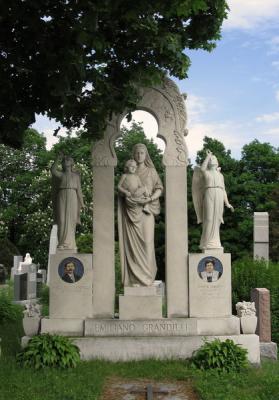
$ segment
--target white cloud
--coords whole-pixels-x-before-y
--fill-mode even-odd
[[[244,133],[244,127],[231,121],[225,121],[220,123],[204,123],[202,122],[191,125],[189,123],[189,133],[186,139],[187,144],[191,161],[193,164],[195,161],[197,152],[203,148],[203,138],[206,136],[213,138],[223,143],[226,149],[231,149],[233,157],[239,158],[241,149],[243,145],[247,143],[247,137]]]
[[[275,93],[275,97],[277,102],[279,102],[279,91],[278,89]]]
[[[229,0],[228,2],[230,9],[227,21],[224,22],[224,29],[242,29],[247,30],[255,28],[260,27],[267,21],[272,21],[277,22],[279,14],[279,0]]]
[[[275,113],[264,114],[257,117],[256,120],[258,122],[264,122],[269,123],[277,121],[279,121],[279,112],[273,112]]]

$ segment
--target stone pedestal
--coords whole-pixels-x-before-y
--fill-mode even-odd
[[[50,289],[50,307],[49,311],[50,319],[62,318],[63,319],[80,319],[92,317],[92,283],[93,279],[92,260],[92,254],[71,254],[60,251],[58,253],[50,257],[50,271],[49,275],[50,279],[49,283]],[[75,282],[70,282],[64,273],[66,264],[73,263],[75,266],[74,276],[75,274]]]
[[[231,255],[228,253],[206,251],[206,253],[198,254],[189,254],[189,299],[190,317],[228,317],[232,315],[231,304]],[[215,264],[214,271],[207,279],[205,272],[205,265],[209,260],[210,260]]]
[[[147,319],[157,319],[162,318],[162,296],[158,294],[158,290],[156,286],[145,287],[143,286],[138,287],[124,287],[124,296],[119,296],[119,316],[120,320]]]

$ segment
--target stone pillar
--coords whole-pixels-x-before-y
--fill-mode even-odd
[[[251,300],[255,303],[257,315],[258,319],[256,332],[259,336],[260,344],[260,353],[261,357],[277,360],[277,344],[271,341],[271,323],[270,300],[270,291],[265,288],[256,288],[251,290]]]
[[[263,259],[267,261],[269,260],[269,214],[266,212],[255,212],[254,215],[254,259]]]
[[[258,321],[257,325],[256,334],[258,334],[260,338],[260,342],[271,342],[271,326],[270,303],[270,293],[268,289],[264,288],[256,288],[251,290],[251,299],[255,304],[257,313]]]
[[[115,283],[115,268],[114,243],[115,239],[114,234],[114,166],[94,166],[93,169],[93,316],[95,318],[114,318]]]
[[[188,278],[187,269],[188,247],[187,201],[187,171],[186,166],[166,166],[165,171],[165,217],[166,253],[166,282],[167,304],[168,318],[188,317]]]

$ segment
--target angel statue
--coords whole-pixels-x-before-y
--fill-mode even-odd
[[[80,174],[76,171],[73,170],[74,160],[70,157],[60,154],[51,167],[51,172],[53,179],[53,192],[54,214],[54,221],[58,226],[58,249],[70,249],[76,251],[76,244],[75,237],[76,225],[80,223],[80,211],[84,204],[82,195]],[[62,164],[62,170],[58,169],[58,164],[61,157]]]
[[[224,178],[218,166],[218,161],[215,155],[213,155],[211,151],[207,150],[207,155],[201,166],[196,166],[194,170],[192,185],[192,192],[194,207],[196,212],[198,225],[201,222],[203,226],[202,234],[199,247],[203,250],[210,249],[222,249],[220,238],[220,224],[224,223],[223,218],[224,204],[232,211],[234,211],[233,206],[229,203],[226,191],[225,189]]]

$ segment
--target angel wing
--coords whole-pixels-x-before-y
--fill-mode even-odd
[[[193,175],[192,184],[192,196],[195,210],[197,217],[197,222],[198,224],[202,223],[203,219],[203,207],[204,189],[205,185],[204,184],[204,177],[202,172],[199,166],[195,166]]]

